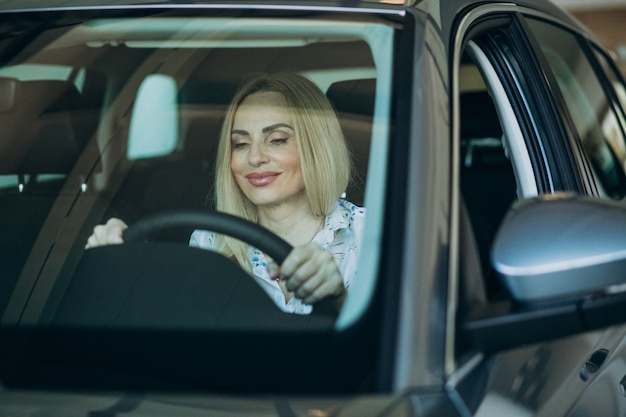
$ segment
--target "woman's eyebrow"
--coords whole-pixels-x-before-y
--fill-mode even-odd
[[[279,128],[288,128],[292,130],[294,130],[294,128],[288,124],[286,123],[277,123],[266,127],[262,129],[262,132],[265,133],[272,131]]]
[[[231,135],[240,135],[247,136],[251,135],[247,131],[239,129],[236,129],[231,131]]]

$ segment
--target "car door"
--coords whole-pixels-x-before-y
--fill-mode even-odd
[[[585,41],[577,31],[552,17],[520,7],[485,6],[471,10],[459,26],[459,31],[466,31],[459,44],[453,70],[459,86],[454,95],[459,118],[457,142],[459,157],[458,303],[457,307],[456,372],[451,374],[452,385],[463,399],[468,412],[482,415],[524,415],[616,415],[615,394],[620,389],[619,380],[614,383],[611,391],[590,390],[600,383],[592,382],[605,359],[617,354],[626,330],[620,326],[539,343],[535,342],[521,346],[497,333],[483,346],[476,346],[476,341],[467,338],[463,326],[478,306],[507,305],[510,299],[490,265],[489,254],[494,237],[509,207],[517,200],[541,194],[567,192],[620,198],[623,182],[619,168],[623,165],[612,148],[623,142],[623,115],[610,83],[597,78],[596,71],[602,66],[591,59],[590,50],[585,51]],[[572,88],[554,73],[559,70],[570,69],[583,80],[584,89],[573,92],[562,88]],[[598,414],[581,406],[587,396],[590,404],[602,403],[608,409]],[[567,46],[553,44],[558,39],[554,31],[571,41]],[[549,54],[562,50],[566,55],[561,62]],[[585,92],[594,95],[585,102]],[[584,63],[591,70],[583,72]],[[614,85],[620,78],[614,74]],[[553,68],[555,61],[563,65]]]
[[[620,75],[600,48],[591,46],[590,42],[573,32],[554,23],[534,18],[527,18],[528,28],[542,53],[542,67],[547,75],[555,100],[562,100],[564,122],[573,127],[572,146],[581,153],[580,177],[585,180],[587,192],[602,198],[623,200],[626,195],[626,142],[624,110],[619,100],[623,96],[624,84]],[[626,409],[624,377],[626,373],[625,359],[624,326],[605,330],[601,343],[582,366],[577,383],[584,388],[567,415],[573,416],[600,415],[624,415]]]

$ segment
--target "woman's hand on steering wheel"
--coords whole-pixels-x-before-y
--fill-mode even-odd
[[[106,223],[95,226],[92,233],[89,237],[85,246],[85,249],[95,248],[95,247],[118,244],[124,243],[123,234],[128,227],[125,222],[117,218],[111,218]]]
[[[317,303],[316,308],[328,302],[335,314],[342,305],[346,295],[346,290],[332,255],[313,242],[294,248],[288,243],[268,230],[256,224],[235,216],[211,211],[183,211],[174,213],[165,213],[144,218],[129,228],[123,221],[117,218],[110,218],[106,224],[96,226],[85,247],[90,248],[127,242],[136,242],[145,240],[158,232],[172,228],[185,227],[193,229],[208,230],[234,237],[250,244],[268,255],[271,260],[269,268],[270,276],[285,279],[287,290],[293,292],[296,297],[309,304]]]
[[[327,298],[336,299],[341,306],[346,293],[346,289],[343,284],[343,280],[331,253],[324,251],[317,243],[312,242],[296,247],[292,250],[280,266],[271,261],[268,268],[271,278],[285,280],[287,290],[293,292],[294,296],[308,304],[312,304]]]

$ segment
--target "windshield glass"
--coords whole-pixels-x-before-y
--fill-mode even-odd
[[[3,327],[49,326],[53,328],[194,329],[232,332],[334,328],[340,330],[354,324],[368,307],[373,289],[380,237],[384,176],[368,176],[368,171],[384,172],[389,120],[393,29],[387,23],[330,18],[219,18],[196,13],[193,18],[165,13],[128,18],[112,13],[94,18],[73,14],[56,23],[52,17],[40,21],[41,15],[4,16],[0,74],[0,144],[0,209],[2,213],[0,309]],[[342,279],[323,295],[300,294],[284,270],[274,276],[271,268],[304,241],[312,241],[331,253]],[[292,223],[297,238],[283,232],[283,242],[253,227],[260,225],[271,230],[267,207],[310,206],[320,224]],[[90,244],[95,227],[115,218],[127,224],[122,245]],[[349,158],[342,161],[330,143],[336,121],[340,139],[344,138]],[[269,183],[289,177],[274,193],[262,194]],[[248,219],[247,223],[209,214],[217,211]],[[151,223],[140,223],[154,215],[165,215]],[[329,313],[314,319],[316,307]],[[336,190],[325,190],[324,177]]]

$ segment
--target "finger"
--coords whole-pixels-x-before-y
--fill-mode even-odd
[[[113,217],[108,220],[105,225],[109,228],[119,228],[123,230],[127,229],[128,227],[126,223],[120,219],[118,218]]]
[[[93,234],[89,236],[89,237],[87,240],[87,244],[85,245],[85,249],[87,249],[95,247],[99,245],[96,236]]]
[[[106,233],[104,225],[98,225],[94,227],[92,234],[88,237],[87,242],[85,248],[93,248],[107,244],[106,243]]]
[[[304,302],[308,304],[313,304],[325,298],[329,297],[338,298],[342,296],[347,292],[341,281],[337,286],[336,282],[327,281],[321,285],[311,294],[303,299]]]
[[[92,237],[91,235],[90,239],[94,244],[95,246],[99,246],[105,244],[106,242],[106,226],[104,225],[98,225],[94,227]]]
[[[119,227],[114,227],[106,230],[105,243],[106,244],[120,244],[124,243],[123,236],[123,229]]]
[[[304,299],[311,295],[312,293],[326,281],[328,275],[324,271],[320,271],[304,280],[299,286],[290,289],[290,281],[294,280],[290,278],[287,282],[287,289],[293,292],[295,297],[302,299]]]
[[[103,230],[104,234],[104,244],[119,244],[124,243],[123,238],[123,233],[128,227],[122,220],[115,218],[110,218],[107,222]]]
[[[310,300],[308,302],[315,302],[324,297],[342,293],[343,284],[343,280],[335,265],[328,264],[323,268],[320,271],[305,282],[294,292],[295,296],[303,300]],[[314,295],[314,300],[309,298]]]
[[[281,270],[277,263],[272,259],[268,259],[268,265],[267,267],[268,273],[271,279],[276,280],[280,278]]]
[[[343,286],[343,280],[331,255],[325,252],[308,262],[303,264],[293,275],[287,279],[286,285],[288,290],[292,291],[297,298],[306,299],[324,285],[331,291],[327,294],[322,294],[322,296],[340,293]],[[329,287],[326,283],[330,283]]]
[[[323,251],[320,247],[319,251],[313,251],[308,259],[300,259],[300,262],[295,270],[290,274],[284,268],[281,268],[283,276],[286,276],[287,282],[287,289],[291,291],[297,291],[301,286],[310,281],[314,276],[316,279],[308,285],[311,286],[318,286],[325,277],[332,271],[332,267],[336,269],[332,255]]]
[[[325,253],[318,244],[311,242],[311,243],[294,248],[283,262],[280,267],[282,275],[287,278],[293,276],[296,271],[304,264],[312,260],[317,255]]]
[[[87,240],[86,248],[92,248],[105,245],[114,244],[119,244],[123,243],[123,231],[129,227],[122,221],[116,218],[110,218],[105,225],[98,225],[94,227],[92,234]]]

